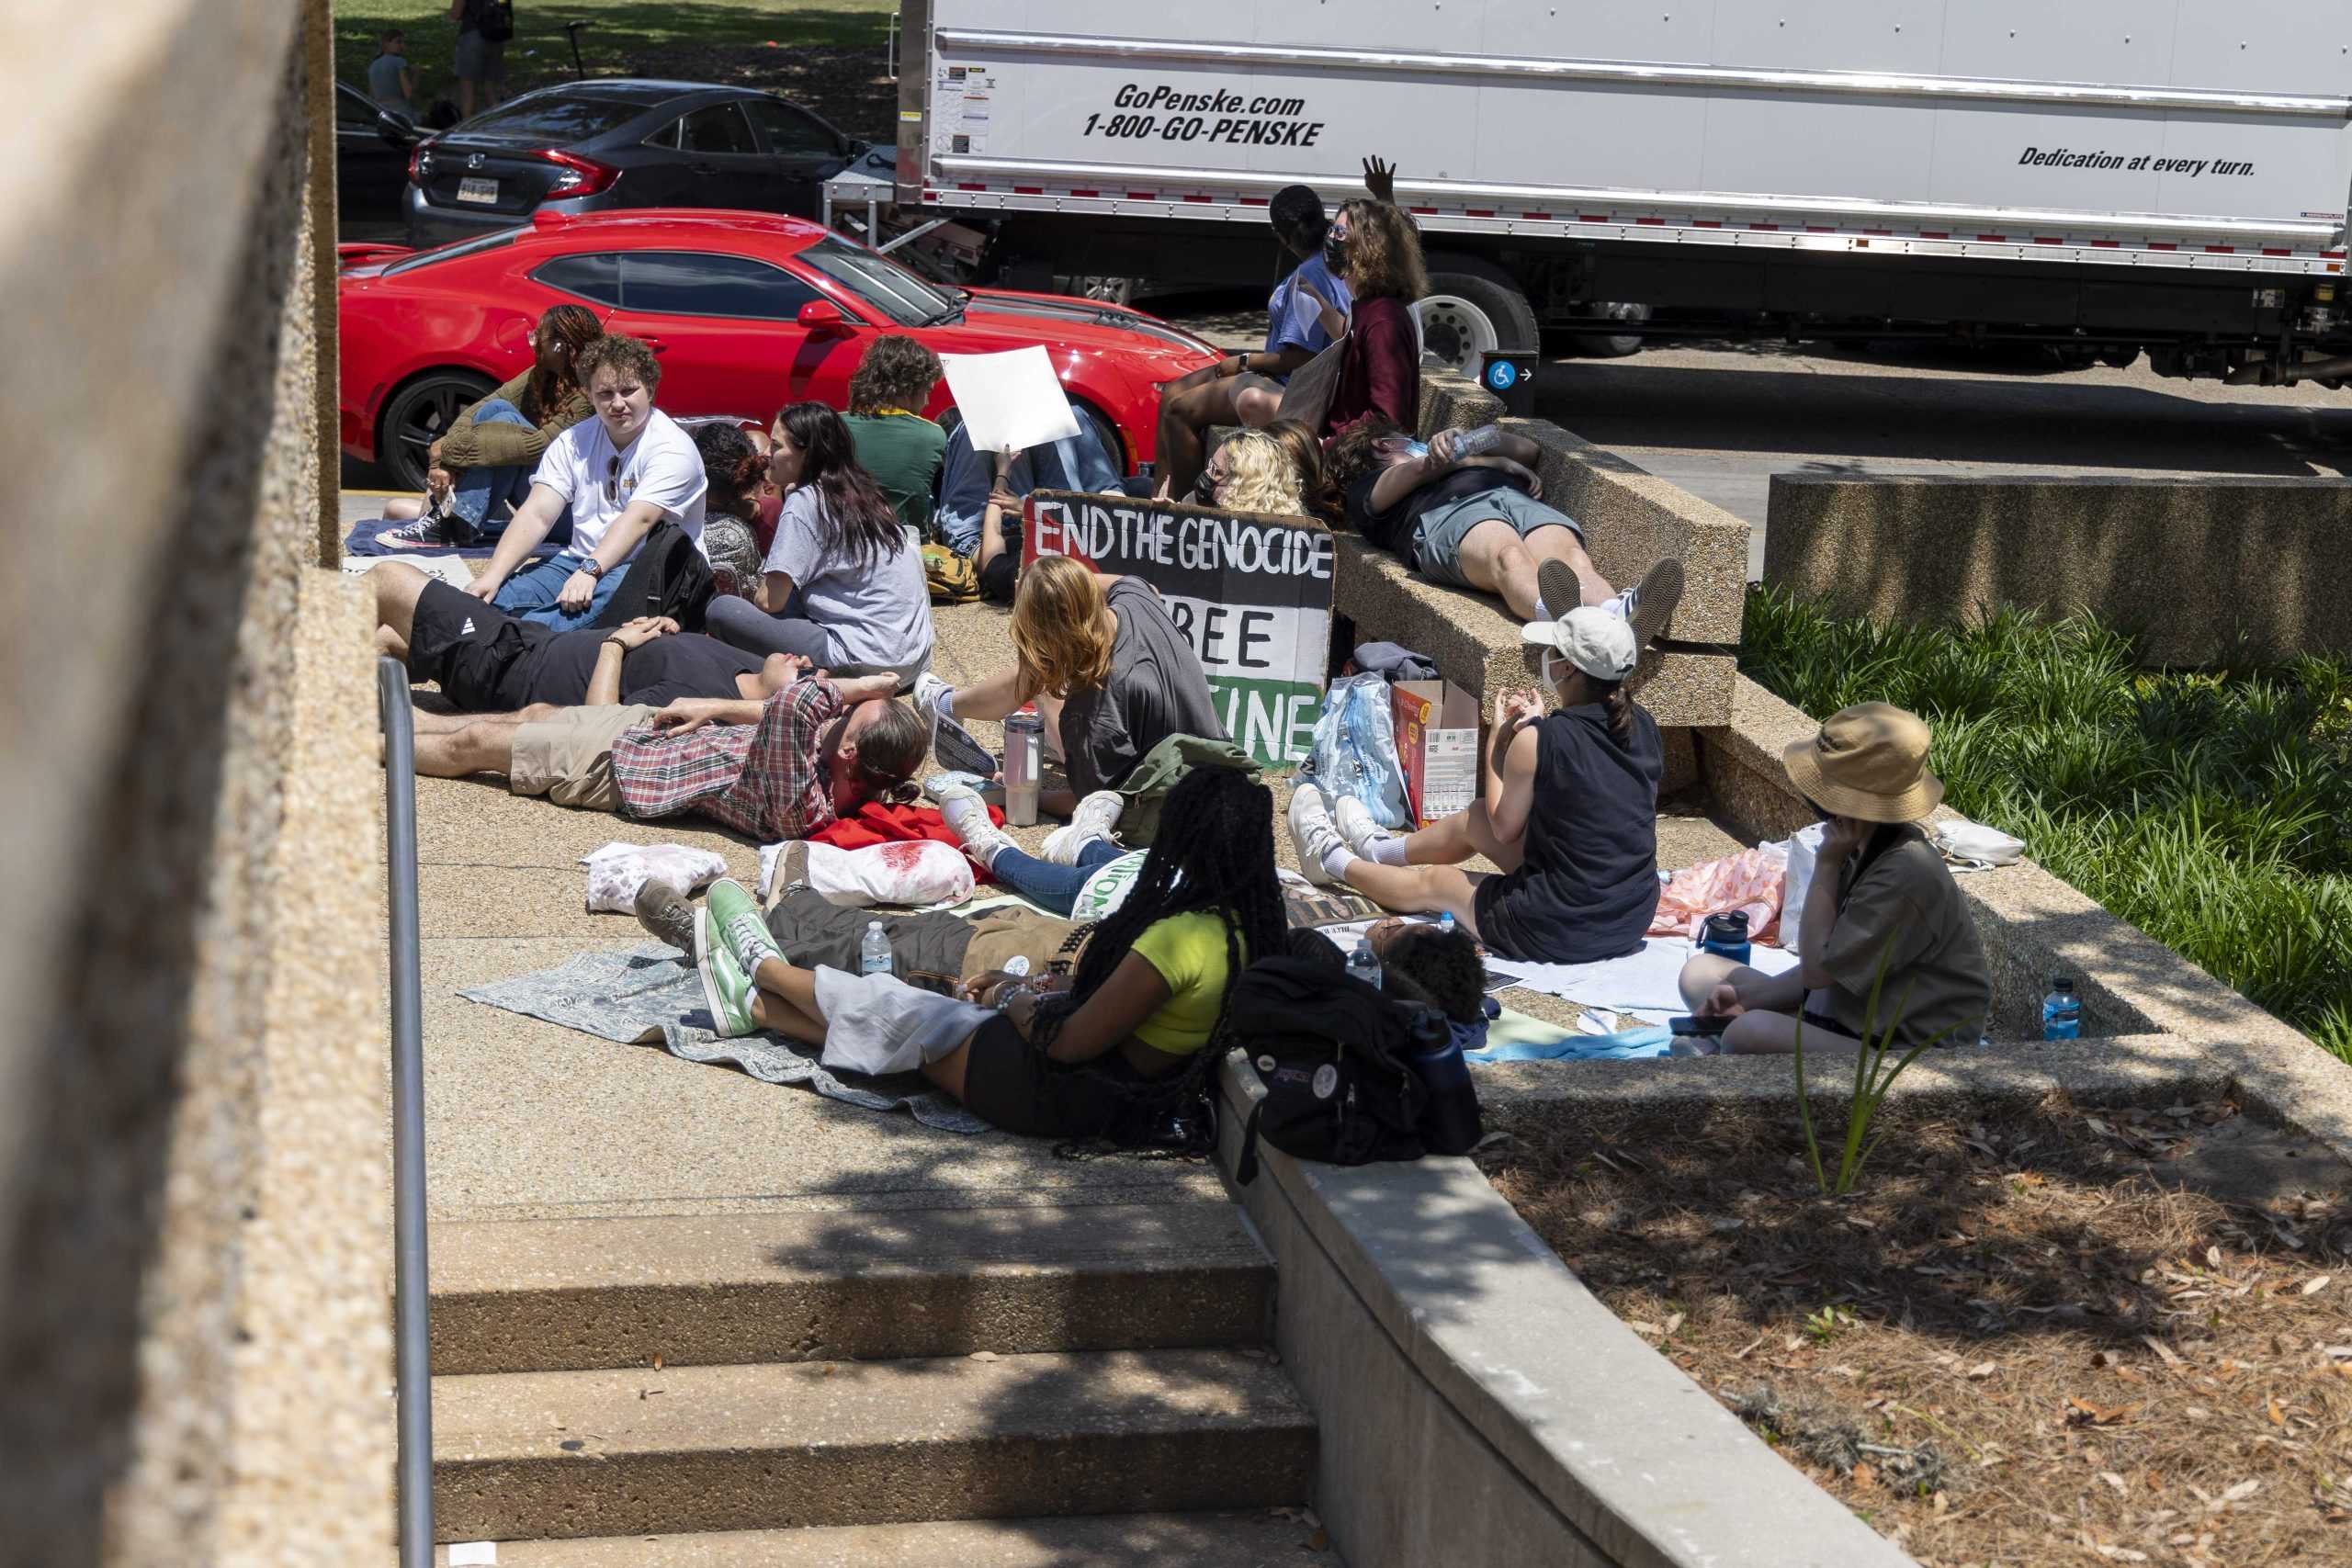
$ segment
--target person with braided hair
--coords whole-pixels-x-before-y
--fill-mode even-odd
[[[1188,774],[1170,794],[1154,843],[1125,902],[1092,930],[1070,978],[985,976],[971,985],[972,999],[996,1012],[921,992],[894,978],[797,966],[777,947],[751,894],[730,880],[713,886],[696,925],[696,961],[718,1033],[735,1036],[767,1029],[809,1043],[824,1043],[830,1024],[855,1016],[860,1027],[891,1029],[933,1083],[1002,1130],[1027,1135],[1131,1141],[1201,1093],[1216,1053],[1206,1048],[1223,1029],[1234,981],[1254,955],[1283,953],[1289,933],[1272,852],[1272,795],[1240,772],[1206,768]]]

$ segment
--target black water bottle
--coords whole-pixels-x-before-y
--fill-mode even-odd
[[[1476,1095],[1463,1052],[1443,1014],[1434,1008],[1418,1007],[1412,1023],[1411,1066],[1429,1094],[1429,1102],[1422,1113],[1420,1133],[1430,1152],[1448,1155],[1464,1155],[1480,1140],[1482,1126]]]

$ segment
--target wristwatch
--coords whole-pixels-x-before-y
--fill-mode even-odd
[[[586,558],[578,570],[586,573],[594,579],[601,580],[606,570],[602,562],[594,557]]]

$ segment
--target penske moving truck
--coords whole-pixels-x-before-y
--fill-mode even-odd
[[[1303,182],[1332,202],[1360,194],[1366,155],[1396,164],[1396,199],[1418,218],[1434,290],[1418,308],[1427,354],[1468,367],[1484,350],[1532,348],[1542,327],[1578,330],[1591,346],[1623,352],[1692,311],[1710,313],[1704,329],[1829,341],[1908,336],[2041,342],[2067,359],[2124,361],[2145,350],[2160,373],[2269,382],[2352,378],[2352,339],[2340,301],[2352,162],[2352,0],[1655,0],[1647,6],[1590,0],[903,0],[900,40],[899,207],[984,231],[989,275],[1029,286],[1068,278],[1162,289],[1272,281],[1281,267],[1265,219],[1272,192]]]

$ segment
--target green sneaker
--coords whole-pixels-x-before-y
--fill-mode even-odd
[[[723,945],[745,976],[755,976],[760,964],[766,959],[780,959],[784,956],[766,926],[757,900],[743,886],[731,879],[723,879],[712,885],[706,894],[706,908],[711,921],[714,940]]]
[[[695,961],[715,1033],[723,1038],[734,1038],[759,1032],[761,1028],[751,1013],[754,988],[746,971],[741,967],[724,942],[714,940],[716,921],[707,907],[697,911],[695,931]]]

